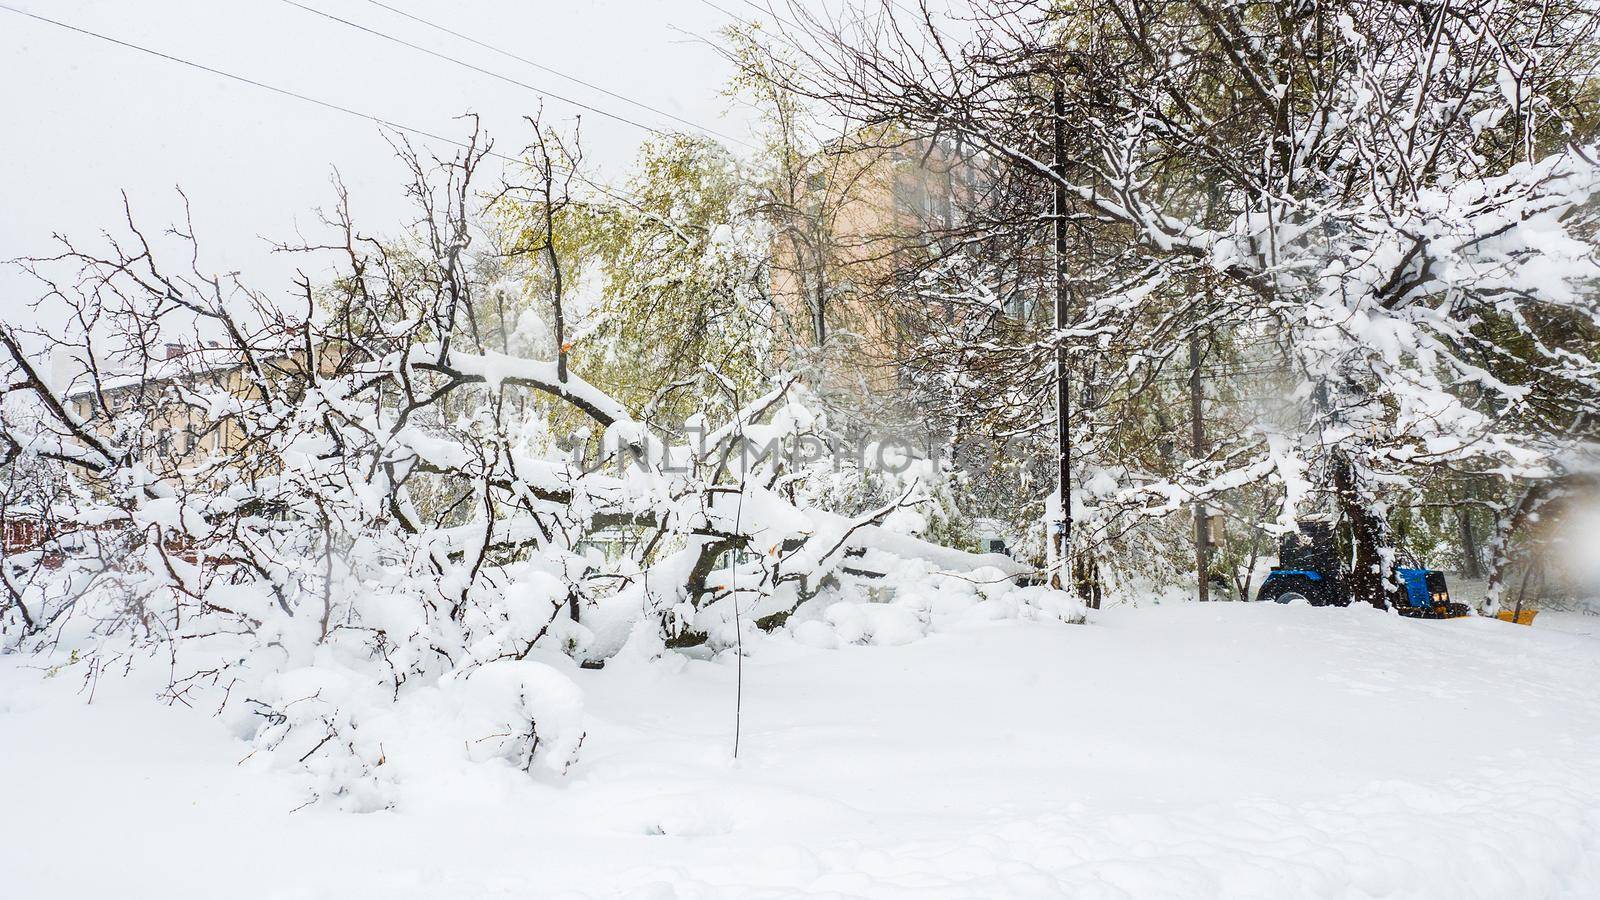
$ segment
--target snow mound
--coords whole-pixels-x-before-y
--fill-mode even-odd
[[[1011,620],[1042,621],[1081,624],[1087,621],[1088,611],[1082,601],[1067,592],[1040,586],[1017,587],[1000,569],[980,568],[968,576],[942,572],[913,561],[866,593],[869,599],[840,599],[838,592],[827,593],[801,606],[788,621],[789,632],[800,644],[827,649],[851,644],[889,646],[912,643],[932,633],[969,627],[980,623]]]

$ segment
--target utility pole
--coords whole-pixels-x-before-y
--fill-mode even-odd
[[[813,319],[815,342],[818,349],[824,347],[827,337],[827,328],[825,315],[827,299],[825,261],[825,253],[819,228],[815,246],[816,264]]]
[[[1054,172],[1053,220],[1055,283],[1054,323],[1056,331],[1054,357],[1056,389],[1059,525],[1056,536],[1056,554],[1057,570],[1052,580],[1058,589],[1063,589],[1071,576],[1068,559],[1071,546],[1072,516],[1070,502],[1070,398],[1066,348],[1062,334],[1068,323],[1067,245],[1066,216],[1067,195],[1065,187],[1066,170],[1064,125],[1065,101],[1062,81],[1057,78],[1052,89]]]
[[[1202,351],[1199,330],[1191,330],[1189,341],[1189,359],[1191,370],[1189,382],[1192,431],[1192,459],[1202,460],[1207,454],[1203,417],[1203,384],[1201,371]],[[1208,567],[1210,538],[1206,502],[1202,499],[1196,499],[1194,506],[1194,523],[1196,566],[1199,602],[1209,601]]]

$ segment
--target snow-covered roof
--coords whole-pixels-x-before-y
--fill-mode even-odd
[[[185,347],[164,358],[149,360],[146,371],[104,375],[99,380],[99,390],[103,392],[116,392],[152,383],[164,383],[225,373],[245,365],[242,355],[232,348],[212,347]],[[86,373],[75,378],[64,396],[70,400],[92,395],[97,388]]]

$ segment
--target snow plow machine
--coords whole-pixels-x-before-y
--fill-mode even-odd
[[[1263,582],[1257,596],[1258,601],[1292,602],[1303,601],[1315,606],[1344,606],[1352,602],[1347,581],[1335,544],[1331,526],[1324,522],[1303,522],[1298,532],[1287,534],[1280,539],[1279,564],[1274,567]],[[1396,570],[1405,587],[1405,602],[1397,607],[1399,614],[1419,618],[1442,619],[1469,616],[1473,611],[1465,604],[1451,601],[1445,574],[1438,570],[1402,567]]]

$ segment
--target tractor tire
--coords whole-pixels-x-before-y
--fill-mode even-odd
[[[1304,577],[1292,577],[1273,580],[1270,584],[1264,586],[1257,600],[1263,602],[1291,603],[1300,600],[1314,606],[1322,606],[1328,603],[1327,591],[1320,583]]]

